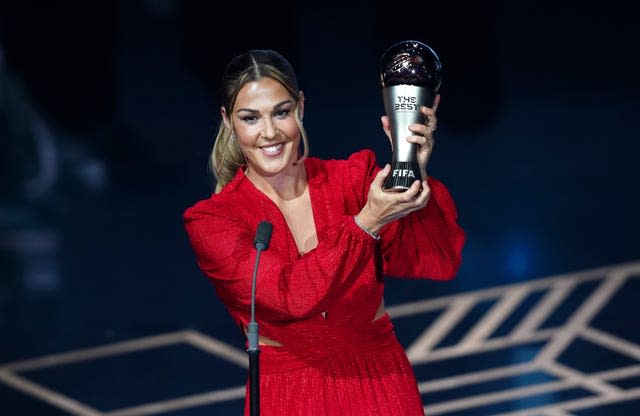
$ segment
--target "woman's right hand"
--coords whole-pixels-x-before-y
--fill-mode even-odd
[[[383,184],[385,179],[389,174],[392,168],[387,163],[384,168],[378,172],[370,186],[367,201],[365,205],[357,216],[361,224],[371,232],[377,235],[383,226],[393,221],[403,217],[412,212],[426,207],[431,192],[425,180],[421,182],[417,180],[404,192],[392,192],[383,190]]]

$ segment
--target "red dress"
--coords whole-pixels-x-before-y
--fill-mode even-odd
[[[358,227],[352,218],[365,204],[370,184],[379,169],[372,151],[364,150],[353,154],[348,160],[325,160],[306,158],[305,165],[318,242],[316,248],[301,256],[283,215],[277,206],[251,183],[241,170],[221,191],[187,209],[184,215],[185,226],[199,266],[213,284],[217,293],[238,325],[245,329],[251,317],[251,286],[256,253],[253,242],[258,222],[266,220],[274,224],[270,246],[261,254],[256,289],[256,317],[260,335],[282,343],[282,347],[260,346],[260,409],[264,416],[325,415],[371,415],[400,416],[423,415],[423,407],[412,368],[396,336],[388,314],[374,321],[383,293],[383,276],[411,278],[451,279],[458,271],[465,234],[456,222],[457,213],[454,203],[443,184],[430,177],[431,197],[426,207],[386,226],[381,231],[381,239],[376,241]],[[245,406],[245,414],[249,415],[248,400]]]

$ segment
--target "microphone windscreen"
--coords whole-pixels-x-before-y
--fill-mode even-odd
[[[272,233],[273,227],[271,223],[267,221],[261,221],[258,225],[254,241],[254,246],[256,249],[260,248],[264,250],[268,248],[270,241]]]

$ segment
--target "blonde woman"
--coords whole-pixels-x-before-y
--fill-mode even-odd
[[[256,316],[260,329],[260,408],[264,415],[371,415],[400,416],[423,415],[423,407],[412,368],[397,338],[383,302],[384,277],[453,279],[460,265],[465,234],[458,225],[455,205],[444,185],[432,177],[416,182],[404,193],[383,192],[382,184],[391,167],[378,167],[372,151],[364,149],[343,160],[322,160],[308,156],[309,147],[303,126],[304,98],[291,65],[283,56],[272,50],[251,50],[232,59],[222,78],[221,123],[210,161],[217,181],[215,194],[185,210],[184,221],[199,267],[212,283],[236,323],[244,332],[250,320],[252,276],[255,258],[253,243],[257,225],[265,219],[274,225],[269,249],[262,253],[256,289]],[[422,108],[429,121],[411,126],[407,140],[418,144],[418,159],[424,175],[433,146],[437,101],[433,109]],[[382,117],[382,127],[388,134],[388,119]],[[244,412],[250,414],[248,400]]]

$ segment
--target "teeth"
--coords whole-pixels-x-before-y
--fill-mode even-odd
[[[283,146],[282,142],[274,145],[262,147],[262,150],[266,152],[267,153],[277,153]]]

